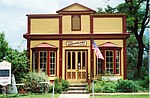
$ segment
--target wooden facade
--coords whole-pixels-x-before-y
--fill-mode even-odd
[[[28,58],[30,61],[30,67],[31,71],[34,70],[42,70],[48,74],[50,80],[54,80],[56,78],[60,78],[68,80],[70,82],[87,82],[88,79],[95,78],[100,75],[104,77],[108,76],[112,79],[126,78],[126,39],[130,36],[126,31],[126,16],[123,14],[97,14],[94,10],[77,3],[75,3],[62,9],[56,12],[57,14],[27,14],[28,20],[27,33],[23,35],[27,40],[27,44]],[[92,48],[92,43],[93,39],[97,45],[104,56],[104,61],[97,58],[95,53]]]

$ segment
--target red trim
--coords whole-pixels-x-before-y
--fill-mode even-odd
[[[62,34],[62,16],[59,16],[59,34]]]
[[[127,16],[123,15],[122,24],[123,28],[122,26],[123,30],[123,33],[126,33],[126,17]]]
[[[29,66],[30,64],[30,41],[31,40],[27,39],[27,55],[29,62]]]
[[[122,67],[121,56],[124,54],[121,54],[121,49],[120,51],[120,74],[122,77],[122,71],[123,65]]]
[[[94,77],[94,58],[92,46],[92,38],[90,41],[90,50],[91,62],[91,73],[93,79]]]
[[[59,40],[59,78],[62,78],[62,46],[63,48],[62,44],[62,40]]]
[[[113,67],[114,71],[114,74],[116,74],[116,50],[113,50],[114,54],[113,56],[114,58],[114,69]],[[121,71],[121,68],[120,69]]]
[[[124,54],[123,58],[124,62],[123,60],[124,64],[124,78],[125,80],[127,75],[127,71],[126,58],[126,39],[124,39],[123,42],[123,48],[124,46],[123,51],[123,56]]]
[[[49,63],[50,57],[50,51],[46,51],[48,52],[47,55],[48,53],[47,62],[48,65],[47,66],[47,75],[50,76],[50,61]]]
[[[90,15],[90,33],[93,34],[93,17],[94,16]]]
[[[71,15],[71,30],[74,31],[81,31],[81,15]],[[73,29],[73,18],[74,16],[78,16],[80,20],[80,28],[78,29]]]
[[[83,7],[89,10],[86,11],[90,12],[94,12],[92,13],[96,12],[96,11],[85,6],[78,3],[73,3],[75,4],[72,4],[59,10],[55,12],[57,12],[57,13],[61,12],[65,12],[63,10],[70,7],[74,5],[78,5]]]
[[[59,40],[60,38],[64,40],[73,40],[78,39],[76,40],[80,39],[82,40],[85,39],[89,40],[87,39],[91,40],[89,39],[93,38],[98,40],[99,39],[103,40],[101,39],[119,39],[128,38],[130,34],[128,33],[122,33],[118,34],[52,34],[54,35],[50,34],[42,34],[44,35],[38,34],[26,34],[22,35],[25,36],[23,37],[27,39],[38,40]]]
[[[108,18],[121,17],[125,16],[125,14],[120,14],[116,13],[118,14],[112,13],[114,14],[93,14],[93,18],[98,18],[103,17]]]
[[[57,14],[29,14],[25,15],[28,16],[30,18],[59,18],[59,15]]]
[[[30,34],[30,28],[31,24],[30,17],[27,17],[27,25],[28,29],[27,27],[27,33]]]

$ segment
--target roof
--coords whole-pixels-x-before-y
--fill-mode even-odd
[[[84,12],[95,13],[96,11],[92,9],[78,3],[73,3],[75,4],[72,4],[57,11],[56,10],[57,13],[68,12]]]

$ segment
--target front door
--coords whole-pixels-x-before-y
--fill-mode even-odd
[[[87,51],[85,50],[67,50],[66,53],[66,79],[70,82],[86,82],[87,75],[86,71],[87,73],[86,69],[87,71]]]

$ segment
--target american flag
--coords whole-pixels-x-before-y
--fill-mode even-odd
[[[92,41],[92,49],[94,49],[96,54],[97,58],[104,60],[104,58],[101,52],[94,41],[93,39]]]

